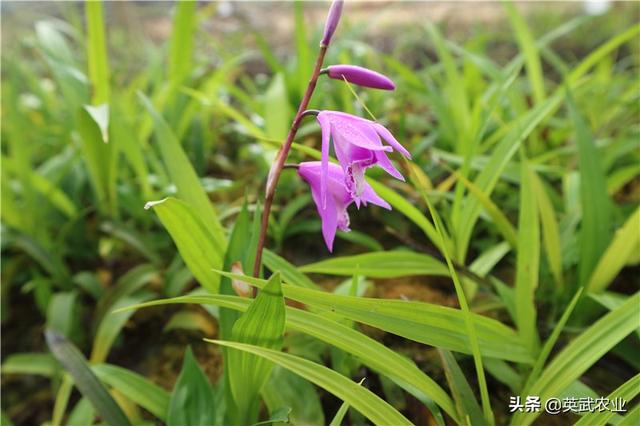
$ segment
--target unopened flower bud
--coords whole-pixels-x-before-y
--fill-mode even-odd
[[[344,79],[350,83],[351,83],[361,86],[386,90],[395,90],[395,85],[392,80],[382,74],[363,67],[352,65],[332,65],[327,68],[328,77],[335,79]]]
[[[238,296],[243,297],[250,297],[252,293],[252,289],[250,285],[243,281],[235,279],[232,279],[231,284],[232,282],[232,287]],[[239,261],[237,261],[232,264],[231,268],[231,272],[235,274],[244,274],[243,272],[242,263]]]
[[[329,45],[331,39],[336,29],[340,19],[342,11],[344,0],[334,0],[331,6],[328,14],[322,39],[320,43],[320,47],[325,47]]]

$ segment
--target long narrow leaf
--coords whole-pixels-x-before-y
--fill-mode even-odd
[[[377,425],[412,425],[407,419],[390,405],[373,393],[342,375],[328,368],[303,358],[261,347],[234,342],[229,342],[205,339],[212,343],[244,351],[277,364],[293,372],[327,390],[349,404]]]
[[[640,244],[640,206],[629,217],[622,227],[616,231],[613,239],[595,267],[587,286],[587,291],[596,293],[604,291],[625,265],[633,253],[637,249]]]
[[[92,370],[101,381],[117,391],[122,395],[131,401],[139,405],[161,420],[165,420],[169,403],[169,393],[144,377],[130,370],[115,365],[107,364],[98,364],[91,367]]]
[[[457,417],[452,400],[438,384],[426,375],[411,361],[388,348],[379,342],[351,328],[320,315],[302,310],[286,307],[286,327],[291,330],[302,332],[312,336],[354,355],[366,365],[393,380],[421,401],[429,397],[455,419]],[[250,301],[246,299],[232,296],[214,295],[205,296],[187,296],[149,302],[129,307],[127,309],[139,308],[167,304],[179,303],[212,304],[242,311],[246,310],[249,305]]]
[[[222,250],[208,228],[202,220],[202,216],[198,216],[196,211],[189,204],[174,198],[167,198],[161,201],[147,203],[146,208],[153,208],[175,243],[183,259],[200,284],[210,292],[218,293],[219,277],[211,270],[218,265],[222,265]]]
[[[534,176],[528,162],[523,156],[521,166],[519,220],[518,225],[519,229],[515,292],[516,321],[520,335],[531,351],[535,351],[539,343],[536,326],[536,316],[535,293],[538,283],[540,248],[539,223],[538,210],[533,185]]]
[[[155,132],[163,159],[165,165],[169,172],[170,177],[177,187],[179,197],[191,206],[206,228],[212,235],[217,246],[222,248],[226,246],[226,242],[222,226],[214,209],[203,188],[193,167],[179,142],[163,118],[156,110],[150,100],[143,93],[138,93],[141,102],[153,119]],[[222,258],[222,252],[218,256]]]
[[[529,390],[529,395],[539,395],[543,404],[549,398],[558,395],[585,372],[591,366],[624,338],[638,327],[637,308],[640,303],[640,292],[632,296],[620,307],[610,312],[595,323],[577,337],[556,356]],[[525,413],[517,412],[512,420],[512,424],[519,425],[528,425],[532,423],[539,413]]]
[[[359,322],[423,343],[455,351],[471,354],[469,338],[465,330],[464,318],[460,310],[433,304],[418,302],[344,296],[283,284],[283,292],[286,297],[314,307],[326,309],[351,320]],[[525,363],[533,363],[532,356],[514,330],[495,320],[484,316],[471,313],[478,334],[479,344],[482,355]],[[264,286],[265,281],[243,275],[234,274],[222,271],[216,271],[222,275],[238,279],[259,287]]]
[[[112,426],[129,426],[130,422],[121,409],[108,392],[89,367],[85,358],[76,347],[72,344],[61,334],[54,331],[49,330],[45,333],[48,346],[56,358],[71,375],[76,385],[83,395],[92,402],[95,409],[106,422]]]
[[[347,276],[352,276],[356,271],[360,274],[373,278],[391,278],[414,275],[425,275],[448,276],[448,271],[445,265],[429,255],[403,251],[370,253],[352,256],[334,257],[327,260],[305,265],[299,268],[300,272],[311,273],[318,273]]]
[[[624,383],[606,397],[608,401],[611,401],[619,398],[625,401],[632,401],[640,392],[640,374],[636,374],[636,375]],[[591,412],[585,415],[576,422],[573,426],[585,426],[604,425],[608,424],[615,414],[611,409]]]

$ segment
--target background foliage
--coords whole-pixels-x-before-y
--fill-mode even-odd
[[[47,13],[25,13],[3,4],[2,65],[2,424],[90,424],[101,421],[140,424],[251,424],[262,421],[302,424],[378,423],[427,422],[530,424],[535,413],[508,414],[509,396],[623,396],[631,402],[638,394],[638,269],[640,241],[639,176],[639,9],[636,3],[617,3],[603,15],[584,15],[577,4],[555,4],[552,11],[518,5],[492,5],[492,24],[471,22],[450,4],[451,18],[432,23],[417,18],[425,5],[417,3],[415,19],[403,22],[396,6],[349,4],[326,63],[355,63],[381,71],[395,79],[397,89],[391,96],[323,80],[312,100],[314,107],[368,115],[364,105],[412,151],[412,163],[395,158],[408,180],[400,184],[373,172],[369,183],[395,210],[368,209],[351,213],[353,232],[339,233],[333,257],[327,254],[320,238],[320,224],[306,187],[290,172],[285,172],[277,194],[264,261],[266,282],[227,273],[236,262],[251,271],[259,206],[269,162],[285,136],[309,77],[326,5],[307,3],[274,4],[272,14],[291,25],[285,36],[251,24],[266,6],[255,4],[211,4],[141,5],[91,2],[48,4]],[[302,126],[292,160],[318,158],[319,127],[310,120]],[[628,414],[584,415],[582,424],[633,423],[640,411],[632,402]],[[256,301],[234,295],[233,278],[268,287]],[[556,421],[577,421],[578,416],[566,413]],[[395,25],[376,27],[386,15]]]

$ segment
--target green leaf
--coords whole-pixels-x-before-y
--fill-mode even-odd
[[[193,355],[190,346],[185,352],[182,370],[175,385],[171,398],[167,419],[167,426],[180,426],[184,425],[205,426],[214,425],[216,417],[216,408],[214,402],[214,394],[210,382],[198,364]]]
[[[594,66],[599,63],[609,54],[621,45],[632,39],[640,32],[640,24],[636,24],[615,36],[594,50],[577,65],[572,70],[567,79],[568,82],[573,85],[588,71]]]
[[[19,170],[17,162],[12,158],[2,155],[1,158],[2,163],[5,168],[16,174],[20,173],[24,173],[28,180],[30,186],[44,197],[57,209],[69,218],[74,218],[78,213],[78,208],[65,192],[53,182],[34,170]],[[3,214],[5,213],[3,208]]]
[[[551,362],[532,386],[529,391],[529,395],[539,395],[543,403],[549,398],[559,395],[562,391],[578,378],[606,353],[619,343],[625,337],[638,327],[637,308],[640,303],[640,292],[632,296],[621,306],[605,315],[566,346]],[[539,413],[522,413],[518,412],[513,417],[512,424],[523,425],[528,425],[532,423]]]
[[[629,411],[628,414],[623,417],[617,424],[617,426],[634,426],[640,424],[640,404],[637,404],[634,408]]]
[[[557,323],[552,332],[545,342],[523,389],[521,395],[526,397],[526,393],[533,382],[538,379],[539,375],[543,368],[553,348],[563,329],[581,296],[582,292],[582,287],[576,293],[568,305],[563,314]]]
[[[103,212],[115,213],[116,191],[116,176],[115,163],[117,150],[113,144],[108,144],[104,143],[104,129],[101,129],[90,113],[85,105],[77,114],[78,131],[80,135],[80,148],[89,174],[90,180],[95,192],[96,200]],[[88,2],[89,5],[95,2]]]
[[[171,179],[177,188],[177,196],[193,208],[193,212],[201,221],[205,228],[213,238],[215,247],[224,248],[226,244],[223,228],[212,205],[200,183],[197,175],[182,147],[161,115],[157,112],[149,99],[142,93],[137,94],[153,120],[155,132],[163,160]],[[222,251],[219,251],[217,258],[222,259]]]
[[[394,191],[381,183],[367,177],[367,181],[378,195],[386,201],[396,210],[404,215],[419,227],[424,233],[427,238],[437,247],[439,247],[440,241],[435,229],[431,223],[423,213],[404,197]]]
[[[505,3],[507,13],[511,25],[515,32],[519,47],[524,56],[528,76],[536,104],[543,101],[545,97],[544,83],[542,67],[538,50],[535,40],[525,20],[512,3]]]
[[[244,351],[279,365],[297,374],[323,388],[349,404],[377,425],[412,425],[405,417],[379,397],[347,378],[328,368],[299,357],[265,348],[241,343],[204,339],[216,344]]]
[[[606,397],[610,401],[619,398],[626,401],[632,401],[640,392],[640,374],[636,374],[636,375],[624,383]],[[583,426],[604,425],[609,424],[615,414],[612,410],[606,410],[602,411],[594,411],[585,415],[576,422],[573,426]]]
[[[192,62],[192,58],[194,42],[194,36],[197,20],[196,10],[197,2],[193,1],[181,1],[176,3],[175,8],[172,32],[170,41],[169,54],[168,73],[170,82],[175,85],[179,84],[186,78],[193,68]]]
[[[86,398],[81,398],[76,404],[70,414],[67,422],[67,426],[82,425],[92,425],[94,420],[95,415],[95,411],[92,406],[90,401]]]
[[[357,357],[367,366],[390,378],[418,399],[426,403],[431,399],[445,410],[455,420],[457,416],[452,400],[438,384],[422,372],[413,362],[388,348],[381,343],[349,327],[323,316],[302,310],[286,307],[286,327],[290,330],[302,332],[335,346]],[[246,299],[237,297],[217,295],[188,296],[171,299],[153,301],[127,308],[131,309],[166,304],[179,303],[214,304],[238,310],[246,310],[250,302]]]
[[[342,296],[285,284],[283,288],[284,295],[289,299],[295,300],[313,307],[326,309],[351,320],[363,323],[409,339],[430,345],[469,354],[471,353],[468,336],[465,330],[464,316],[460,310],[433,304],[409,301]],[[481,355],[525,363],[533,363],[532,356],[514,330],[495,320],[484,316],[471,313],[478,337]],[[218,271],[222,275],[236,278],[259,287],[264,286],[264,280]]]
[[[276,272],[258,294],[245,313],[243,313],[233,326],[232,337],[235,341],[256,345],[278,350],[282,347],[285,327],[285,305],[281,287],[280,274]],[[254,423],[257,417],[257,410],[259,403],[257,396],[268,379],[273,365],[266,360],[245,352],[229,351],[227,359],[229,366],[231,391],[241,413],[244,411],[247,421],[242,423]]]
[[[130,422],[121,409],[91,370],[87,364],[86,360],[77,348],[72,344],[61,334],[52,330],[47,330],[45,333],[48,346],[57,359],[73,378],[77,387],[84,396],[91,401],[96,411],[102,418],[107,423],[112,426],[129,426]]]
[[[579,236],[580,257],[579,264],[579,281],[581,285],[586,286],[593,270],[609,242],[610,238],[611,208],[606,186],[606,177],[600,162],[600,156],[586,123],[578,111],[570,94],[567,93],[567,105],[575,127],[579,161],[580,185],[580,196],[582,211],[582,218]]]
[[[319,426],[325,425],[325,419],[323,409],[320,400],[320,396],[313,385],[300,377],[281,367],[276,366],[273,370],[269,380],[263,388],[262,393],[263,400],[269,409],[272,420],[282,407],[290,407],[288,417],[291,423],[310,426],[314,425]]]
[[[455,171],[451,172],[466,186],[470,193],[474,195],[480,202],[487,213],[491,218],[495,226],[505,239],[513,248],[517,248],[517,235],[515,229],[507,217],[491,199],[476,185],[461,174]]]
[[[93,105],[102,104],[109,101],[109,73],[104,24],[103,17],[103,10],[102,1],[86,1],[85,6],[87,29],[87,52],[89,72],[89,77],[92,84],[92,89],[93,93],[92,100]]]
[[[90,363],[100,363],[105,361],[114,342],[129,319],[135,312],[129,311],[104,316],[98,327],[94,337],[92,351],[90,357]],[[112,307],[114,309],[142,302],[150,298],[150,294],[141,294],[133,296],[121,298],[114,303]]]
[[[2,364],[1,368],[2,374],[29,374],[42,375],[48,377],[53,377],[59,372],[59,366],[55,359],[50,354],[42,353],[18,353],[9,355]]]
[[[217,293],[219,285],[219,278],[212,269],[222,265],[222,248],[203,222],[203,217],[197,214],[196,210],[183,201],[171,197],[160,201],[147,203],[146,208],[153,208],[160,220],[171,236],[178,249],[182,258],[199,283],[210,292]]]
[[[292,409],[289,407],[282,407],[270,413],[270,419],[256,423],[252,426],[268,425],[275,424],[290,423],[289,415]]]
[[[560,92],[542,102],[510,124],[509,131],[496,146],[493,150],[488,160],[474,181],[474,183],[486,196],[490,196],[503,171],[521,144],[544,118],[552,112],[559,105],[562,98]],[[461,223],[457,228],[457,242],[458,258],[465,258],[472,232],[481,210],[481,202],[474,197],[469,198],[462,208],[460,219]]]
[[[415,275],[425,275],[448,276],[448,271],[445,265],[429,255],[405,251],[391,251],[370,253],[352,256],[334,257],[327,260],[301,266],[299,270],[306,273],[319,273],[335,275],[350,276],[356,273],[373,278],[391,278]]]
[[[486,421],[483,416],[482,410],[463,372],[460,368],[457,362],[451,353],[445,350],[438,350],[444,371],[455,401],[458,412],[460,418],[467,419],[470,425],[487,425]]]
[[[265,131],[266,137],[272,139],[285,140],[290,127],[292,113],[285,84],[284,75],[279,73],[274,76],[264,96],[263,111],[264,111]]]
[[[47,310],[47,328],[53,329],[61,333],[70,338],[76,337],[75,335],[78,328],[78,315],[77,292],[72,291],[68,292],[58,292],[53,295],[49,303]]]
[[[478,331],[471,314],[470,308],[460,280],[456,271],[453,265],[452,259],[445,241],[445,235],[444,226],[439,215],[428,198],[425,190],[421,188],[421,194],[427,204],[430,213],[434,221],[435,226],[441,241],[442,253],[446,260],[450,275],[453,281],[465,327],[469,340],[469,345],[472,353],[482,401],[482,407],[484,420],[491,424],[495,423],[494,416],[491,407],[481,352],[479,344]]]
[[[101,136],[104,143],[108,143],[109,139],[109,105],[106,103],[94,106],[89,105],[85,105],[84,108],[95,123],[100,131]]]
[[[640,208],[638,208],[629,217],[622,227],[617,230],[614,237],[597,264],[592,274],[587,287],[587,291],[596,293],[604,291],[615,278],[628,261],[634,252],[640,244],[640,232],[638,232],[640,224]]]
[[[563,287],[562,262],[562,255],[559,226],[553,206],[538,174],[532,171],[531,175],[533,179],[533,190],[536,196],[536,201],[539,211],[543,241],[547,259],[551,272],[558,287]]]
[[[329,426],[341,426],[342,423],[346,414],[347,414],[349,407],[350,407],[348,403],[344,402],[343,402],[330,423]]]
[[[13,426],[13,424],[9,418],[4,412],[5,411],[0,411],[0,426]]]
[[[297,268],[286,260],[266,248],[263,253],[263,262],[267,267],[267,268],[273,272],[279,271],[286,282],[308,288],[316,289],[320,288]]]
[[[171,330],[190,330],[199,331],[205,335],[214,336],[216,335],[216,328],[212,322],[210,316],[197,311],[178,311],[172,315],[166,323],[162,330],[163,332],[167,332]]]
[[[225,255],[224,264],[228,271],[234,263],[240,262],[244,271],[249,271],[253,267],[255,252],[255,245],[253,241],[258,234],[256,227],[260,221],[260,213],[257,209],[254,215],[253,226],[250,220],[246,198],[233,227]],[[241,423],[246,412],[241,412],[237,406],[231,390],[230,380],[234,373],[230,371],[228,361],[224,365],[225,372],[224,377],[224,397],[226,408],[225,414],[227,423]],[[224,339],[231,339],[233,327],[239,316],[238,312],[223,306],[219,313],[219,336]],[[220,294],[235,295],[235,291],[232,287],[231,278],[222,277],[220,287]],[[223,356],[226,361],[232,356],[229,349],[223,347]]]
[[[535,293],[538,283],[540,251],[539,220],[535,194],[533,189],[534,173],[524,155],[521,162],[520,201],[518,227],[519,231],[516,273],[515,296],[516,323],[520,334],[524,342],[533,353],[540,342],[537,333],[536,318]]]
[[[123,396],[138,405],[147,410],[152,414],[161,420],[165,421],[169,402],[169,393],[146,378],[134,372],[118,366],[109,364],[98,364],[91,367],[96,376],[104,383],[116,390]]]

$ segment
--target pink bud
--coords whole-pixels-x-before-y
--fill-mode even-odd
[[[346,79],[346,81],[362,86],[386,90],[395,90],[395,83],[387,77],[379,73],[360,66],[350,65],[333,65],[328,67],[328,74],[330,78],[337,79]]]
[[[331,39],[336,29],[340,19],[342,11],[344,0],[334,0],[331,6],[328,14],[322,39],[320,43],[320,47],[325,47],[329,45]]]

